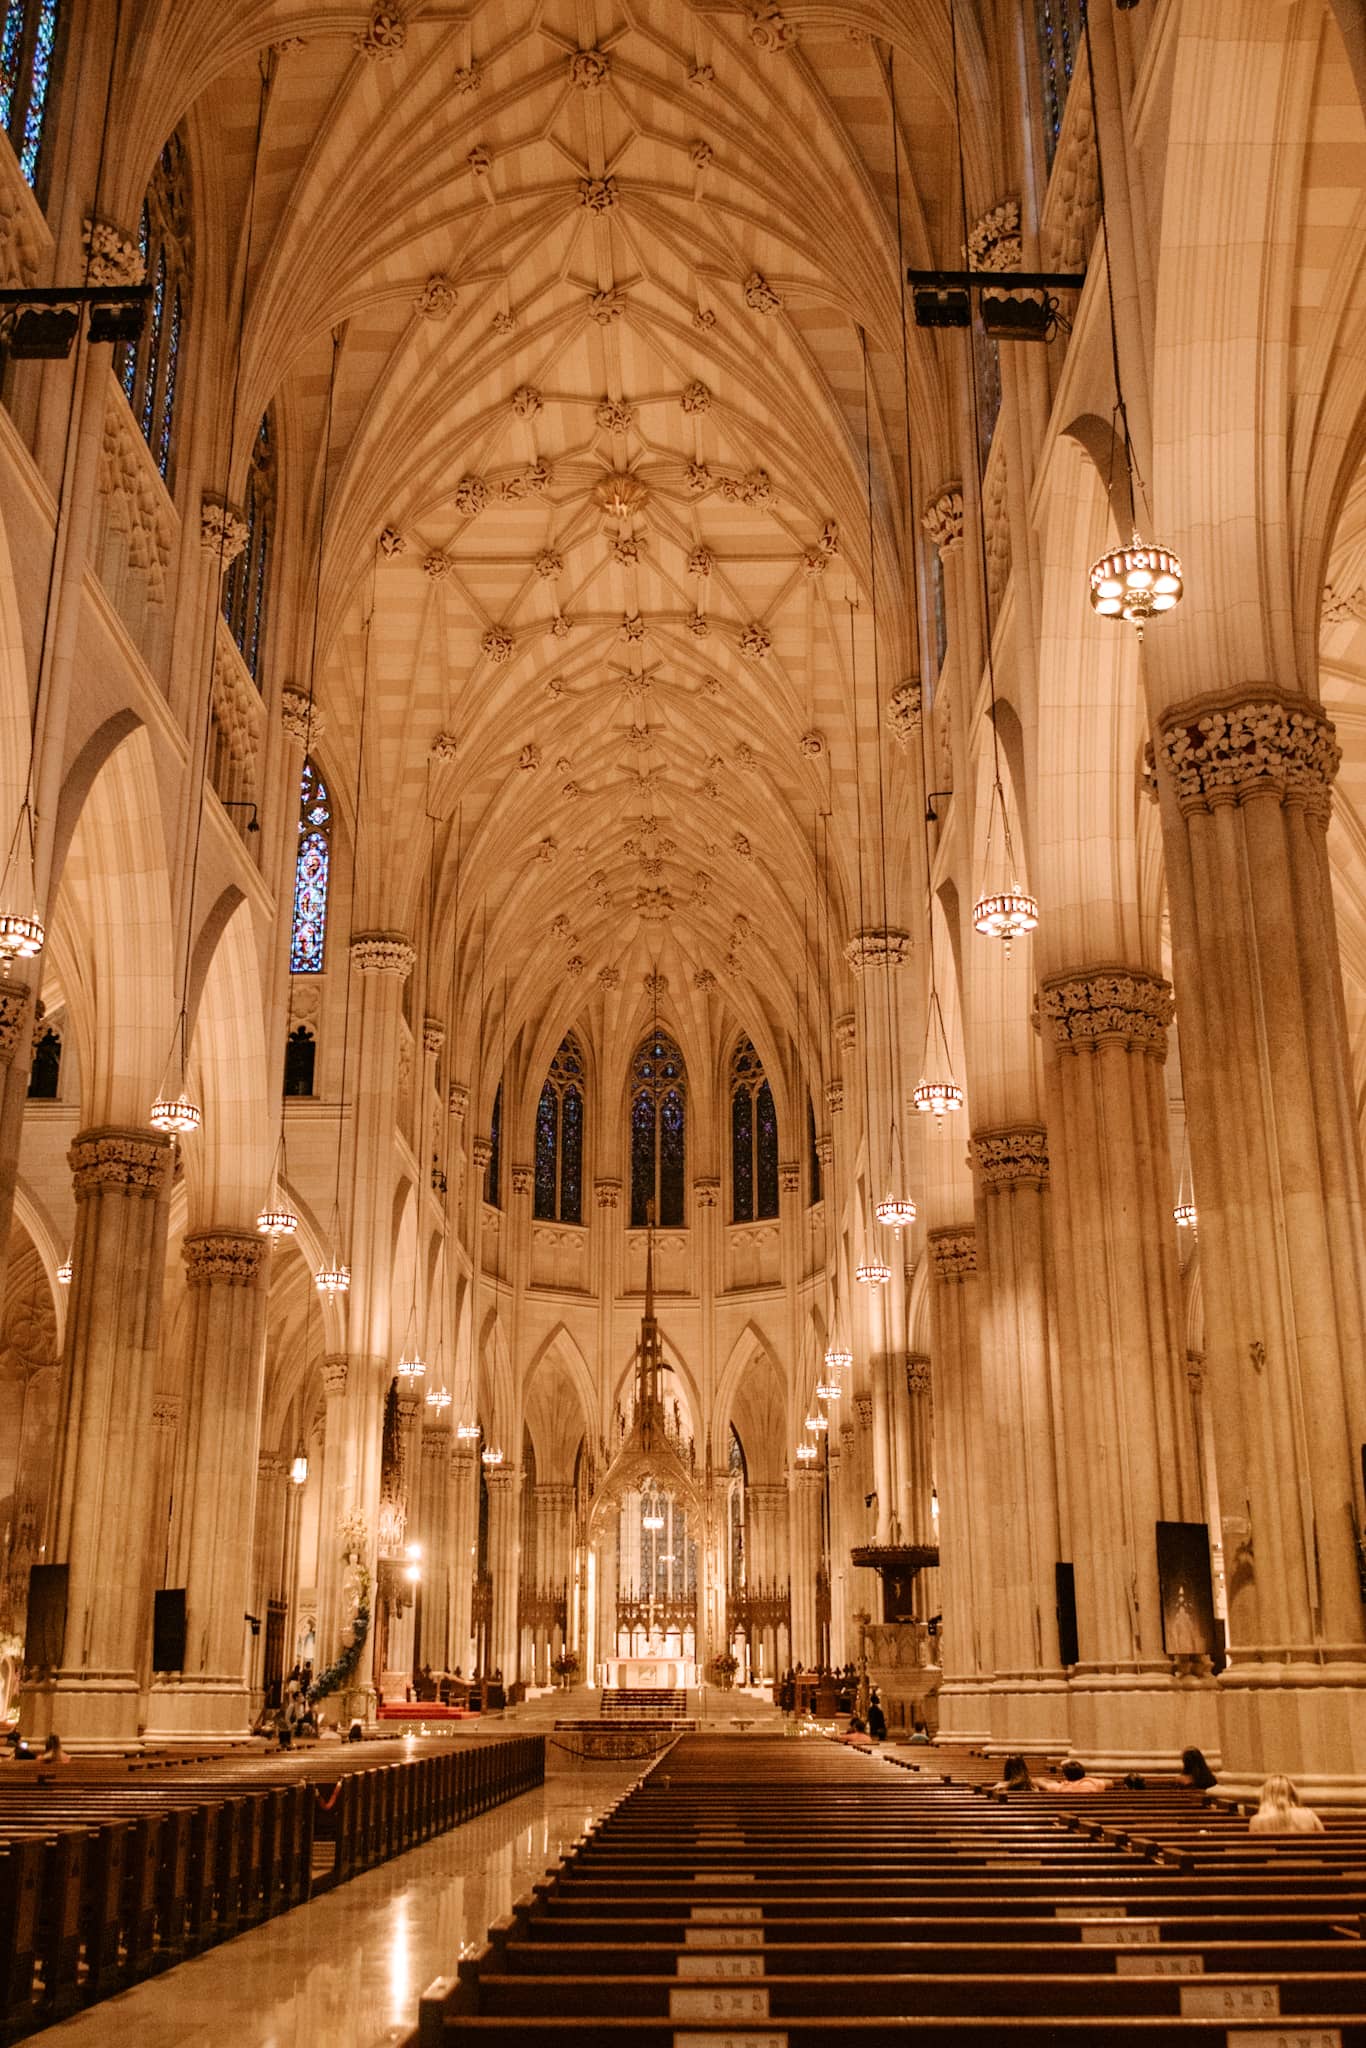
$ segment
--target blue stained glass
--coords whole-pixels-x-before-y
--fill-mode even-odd
[[[165,300],[166,270],[164,252],[158,260],[150,320],[150,340],[142,411],[141,428],[145,440],[152,445],[158,375],[158,360]]]
[[[1065,106],[1081,39],[1081,0],[1036,0],[1036,22],[1043,94],[1044,132],[1046,160],[1051,169],[1060,133]]]
[[[537,1111],[535,1165],[534,1216],[541,1220],[556,1220],[556,1177],[559,1113],[559,1098],[548,1081],[542,1089]]]
[[[301,778],[300,833],[325,827],[331,823],[330,798],[321,776],[311,758],[306,758]]]
[[[656,1133],[653,1097],[648,1090],[640,1090],[633,1099],[631,1125],[631,1224],[633,1228],[644,1227],[648,1219],[647,1206],[655,1196]]]
[[[774,1218],[779,1214],[778,1143],[776,1116],[770,1085],[765,1079],[756,1097],[756,1210],[759,1218]]]
[[[58,0],[40,0],[36,21],[29,77],[28,101],[25,113],[23,136],[19,152],[20,166],[26,180],[32,188],[36,181],[41,150],[57,25]]]
[[[736,1222],[752,1221],[754,1214],[753,1133],[753,1099],[748,1088],[742,1086],[732,1095],[732,1220]]]
[[[499,1206],[501,1154],[501,1116],[502,1084],[500,1080],[494,1101],[490,1124],[490,1155],[485,1184],[485,1200],[492,1206]]]
[[[247,663],[253,678],[257,677],[263,615],[265,573],[270,531],[269,522],[262,516],[257,532],[252,563],[252,605],[245,652]]]
[[[181,329],[182,301],[178,286],[173,297],[167,349],[166,372],[157,455],[158,468],[164,479],[168,474]]]
[[[662,1228],[682,1227],[684,1220],[685,1112],[683,1096],[677,1088],[671,1088],[661,1097],[659,1113],[660,1136],[658,1220]]]
[[[562,1221],[579,1224],[582,1220],[583,1098],[578,1088],[571,1085],[563,1097],[561,1144],[560,1201],[560,1217]]]
[[[300,843],[296,872],[290,963],[290,971],[297,974],[321,972],[323,966],[330,860],[330,850],[323,832],[310,832]]]
[[[19,73],[26,6],[24,0],[10,0],[4,15],[3,29],[0,33],[0,120],[8,130],[13,115]]]

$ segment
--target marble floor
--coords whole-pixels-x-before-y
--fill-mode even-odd
[[[545,1786],[385,1864],[323,1896],[37,2036],[45,2048],[390,2048],[413,2030],[420,1991],[483,1940],[485,1931],[604,1808],[638,1780],[642,1765],[594,1765],[548,1778]]]

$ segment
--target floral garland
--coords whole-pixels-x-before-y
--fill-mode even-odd
[[[371,1574],[363,1558],[369,1537],[364,1517],[353,1511],[342,1518],[339,1531],[342,1556],[354,1562],[357,1579],[357,1606],[353,1619],[343,1630],[343,1648],[338,1658],[314,1680],[307,1692],[308,1703],[316,1704],[330,1694],[344,1689],[354,1677],[368,1638],[370,1619]]]

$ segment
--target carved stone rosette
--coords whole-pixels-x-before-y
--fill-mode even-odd
[[[258,1235],[241,1232],[204,1232],[185,1237],[181,1252],[187,1269],[187,1286],[202,1287],[217,1283],[240,1287],[255,1286],[260,1279],[266,1266],[267,1241]]]
[[[240,556],[247,544],[248,528],[245,518],[235,509],[215,498],[205,497],[201,504],[201,546],[205,552],[216,557],[220,567],[225,569]]]
[[[962,545],[964,513],[962,489],[957,483],[943,487],[927,505],[920,523],[943,557],[950,554]]]
[[[894,968],[903,965],[911,948],[910,934],[895,928],[868,929],[857,933],[846,943],[845,954],[856,974],[862,974],[865,969],[872,967]]]
[[[977,1275],[976,1230],[970,1226],[954,1226],[930,1232],[927,1240],[935,1278],[946,1284],[960,1284]]]
[[[971,1142],[973,1160],[983,1187],[989,1192],[1004,1190],[1011,1191],[1022,1186],[1041,1188],[1047,1184],[1049,1173],[1046,1130],[1042,1126],[1021,1124],[975,1133]]]
[[[415,965],[415,949],[404,934],[393,932],[361,934],[352,940],[350,951],[352,963],[360,972],[390,974],[406,978]]]
[[[1050,1028],[1055,1047],[1076,1054],[1112,1041],[1164,1061],[1173,1009],[1172,988],[1162,977],[1139,968],[1117,966],[1047,977],[1040,987],[1040,1015]]]
[[[1318,705],[1306,698],[1267,690],[1260,693],[1233,692],[1189,702],[1163,714],[1157,744],[1158,755],[1172,781],[1181,810],[1187,815],[1265,795],[1276,795],[1282,803],[1298,805],[1325,825],[1330,812],[1332,787],[1341,759],[1333,725]]]
[[[620,1180],[610,1179],[601,1179],[594,1182],[594,1197],[597,1208],[604,1210],[617,1210],[620,1206],[622,1191],[622,1184]]]
[[[119,1128],[99,1128],[79,1134],[67,1151],[76,1201],[114,1189],[139,1197],[157,1197],[165,1186],[170,1171],[171,1145],[166,1137],[151,1132]]]
[[[9,1066],[24,1035],[30,998],[32,991],[21,982],[0,986],[0,1065]]]
[[[912,677],[899,686],[891,695],[886,706],[885,721],[894,740],[904,746],[919,733],[922,723],[923,693],[920,680]]]
[[[281,724],[288,735],[308,749],[320,742],[325,730],[325,720],[323,715],[310,701],[306,693],[287,684],[281,694]]]
[[[110,223],[87,216],[82,223],[82,239],[87,265],[86,282],[92,286],[131,286],[144,282],[145,264],[138,241]]]

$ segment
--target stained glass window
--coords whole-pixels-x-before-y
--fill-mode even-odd
[[[681,1053],[671,1039],[654,1033],[639,1046],[631,1070],[631,1226],[637,1228],[646,1225],[648,1205],[654,1202],[656,1223],[663,1228],[681,1228],[685,1220],[686,1128],[686,1074]]]
[[[318,973],[323,972],[330,873],[331,835],[330,798],[322,778],[311,758],[306,759],[303,767],[290,960],[291,973]]]
[[[737,1043],[730,1068],[731,1108],[732,1221],[743,1222],[776,1217],[778,1213],[778,1139],[776,1117],[772,1095],[757,1052],[747,1037]]]
[[[813,1105],[808,1095],[808,1159],[809,1203],[814,1206],[822,1200],[822,1175]]]
[[[188,164],[184,144],[178,135],[172,135],[164,146],[145,197],[139,224],[139,244],[153,292],[145,329],[140,341],[120,344],[114,351],[114,369],[164,480],[172,481],[178,375],[190,294]]]
[[[536,1129],[534,1215],[540,1220],[582,1223],[582,1182],[584,1061],[578,1042],[572,1033],[565,1036],[552,1064],[539,1100]]]
[[[223,591],[223,613],[252,676],[259,679],[258,667],[264,611],[264,599],[275,506],[275,456],[269,416],[265,414],[260,422],[245,493],[246,546],[228,569]]]
[[[37,190],[46,164],[46,123],[58,53],[58,39],[64,16],[58,0],[0,0],[4,23],[0,28],[0,117],[14,147],[23,176],[32,189]]]
[[[1036,0],[1036,22],[1041,74],[1046,162],[1051,169],[1060,134],[1065,106],[1082,37],[1081,14],[1083,0]]]
[[[502,1084],[500,1080],[494,1100],[490,1123],[490,1154],[485,1176],[484,1199],[489,1205],[496,1207],[500,1205],[501,1128]]]

